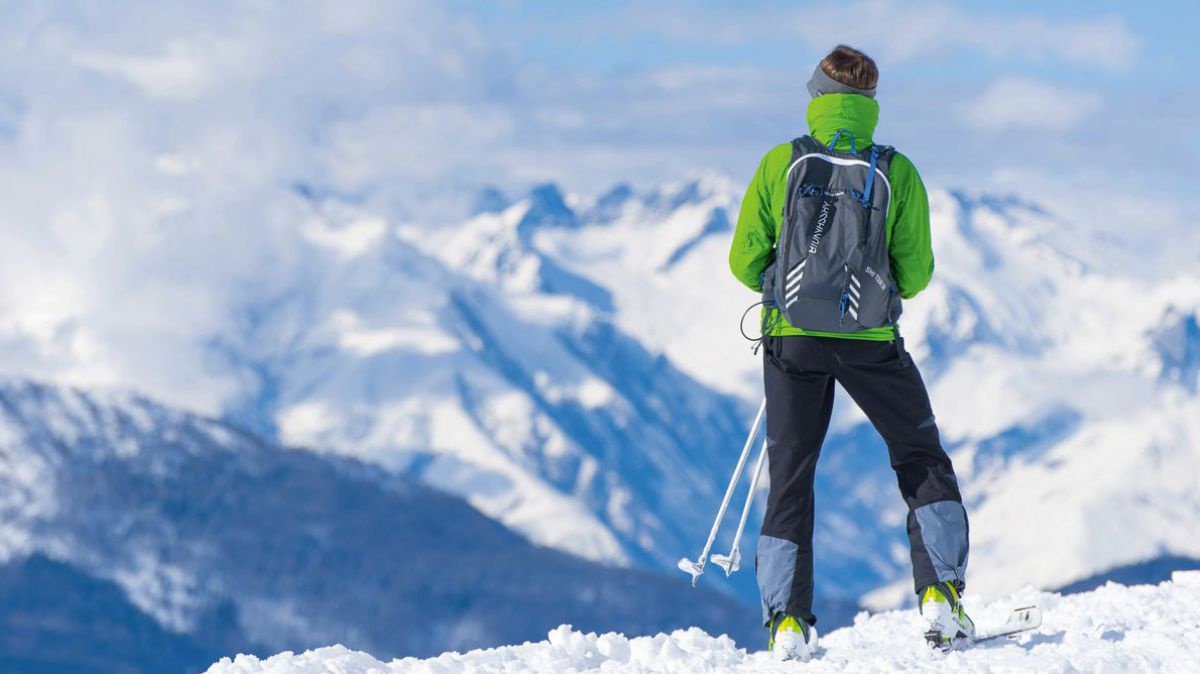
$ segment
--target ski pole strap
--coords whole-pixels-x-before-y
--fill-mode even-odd
[[[771,312],[778,307],[773,300],[763,300],[750,305],[743,314],[739,324],[739,329],[743,337],[752,343],[752,354],[757,355],[766,338],[781,322],[781,316],[779,312]],[[763,315],[760,322],[760,334],[757,338],[747,334],[744,327],[744,319],[754,308],[759,306],[763,307]]]
[[[769,336],[782,321],[782,314],[773,303],[764,305],[765,312],[770,318],[764,317],[759,339],[752,349],[752,353],[756,356]]]

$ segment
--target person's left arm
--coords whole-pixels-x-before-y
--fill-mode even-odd
[[[773,208],[773,193],[780,179],[779,156],[782,151],[790,158],[790,145],[784,144],[773,149],[763,157],[747,189],[742,201],[729,255],[729,265],[733,274],[742,284],[757,292],[761,292],[761,279],[763,271],[774,259],[777,230],[777,218]]]

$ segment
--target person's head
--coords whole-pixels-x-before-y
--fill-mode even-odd
[[[875,62],[863,52],[845,45],[838,45],[819,62],[807,86],[810,94],[814,98],[824,94],[839,93],[849,93],[874,97],[879,75]]]

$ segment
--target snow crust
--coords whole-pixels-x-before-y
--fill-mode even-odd
[[[1014,639],[989,642],[969,650],[942,655],[927,648],[921,639],[919,618],[914,610],[859,615],[853,626],[837,630],[820,640],[817,658],[804,665],[774,662],[766,652],[746,652],[725,636],[713,637],[696,628],[632,639],[619,634],[582,634],[565,625],[550,632],[546,641],[419,660],[411,658],[384,663],[364,653],[334,646],[297,654],[286,652],[263,660],[245,655],[220,660],[208,670],[208,674],[460,674],[577,673],[631,674],[729,672],[947,672],[1122,672],[1193,673],[1200,670],[1200,572],[1176,572],[1170,581],[1154,586],[1107,585],[1092,592],[1068,596],[1025,590],[982,607],[966,603],[981,627],[1001,623],[1010,608],[1036,602],[1045,612],[1042,628]]]

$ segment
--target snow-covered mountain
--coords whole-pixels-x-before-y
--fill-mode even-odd
[[[1106,223],[1076,223],[1015,199],[944,192],[933,196],[935,249],[938,254],[938,281],[912,305],[904,324],[928,376],[943,435],[954,452],[971,514],[973,589],[989,595],[1009,591],[1023,583],[1052,588],[1108,569],[1171,554],[1200,558],[1200,519],[1200,401],[1195,384],[1200,335],[1190,328],[1200,315],[1200,279],[1190,268],[1166,263],[1175,256],[1197,258],[1195,232],[1164,238],[1192,249],[1151,251],[1146,239],[1160,236],[1153,225],[1105,238]],[[896,598],[909,594],[902,579],[893,590]],[[874,599],[890,606],[885,592]]]
[[[245,373],[246,392],[231,402],[226,415],[294,444],[335,449],[404,472],[459,495],[536,541],[605,561],[668,564],[695,541],[682,534],[702,527],[710,512],[695,501],[719,498],[720,481],[746,430],[740,401],[684,375],[666,354],[649,350],[616,325],[611,291],[567,269],[532,244],[541,231],[576,228],[582,221],[556,188],[545,185],[520,202],[482,213],[455,229],[390,224],[342,202],[299,190],[296,201],[311,209],[301,227],[306,251],[273,293],[250,295],[230,332],[211,339],[213,352],[230,367]],[[694,194],[655,195],[661,215],[707,209]],[[620,205],[620,189],[592,209],[601,215]]]
[[[735,323],[754,298],[726,273],[726,254],[740,189],[726,179],[710,176],[639,192],[622,185],[600,195],[571,195],[547,184],[515,199],[491,190],[476,199],[476,213],[453,225],[413,220],[372,202],[302,184],[272,195],[270,217],[255,240],[263,260],[232,278],[200,275],[187,283],[213,283],[215,297],[197,305],[204,329],[181,328],[173,341],[156,341],[155,359],[224,374],[230,382],[221,413],[229,421],[281,442],[346,455],[458,496],[530,540],[599,561],[666,571],[701,544],[757,403],[759,367]],[[1197,379],[1200,368],[1200,281],[1180,262],[1195,258],[1195,233],[1163,234],[1150,220],[1136,230],[1070,219],[1019,199],[933,190],[932,201],[938,271],[932,287],[907,306],[902,329],[929,382],[944,437],[955,455],[972,516],[972,591],[995,595],[1025,584],[1050,588],[1165,555],[1200,559],[1200,503],[1200,439]],[[818,475],[818,576],[822,590],[878,607],[895,606],[909,596],[902,508],[881,442],[852,405],[842,403]],[[163,231],[155,256],[193,242],[196,233],[185,226]],[[754,599],[749,570],[713,584]],[[753,523],[743,551],[754,546]]]
[[[249,655],[222,659],[207,670],[208,674],[321,674],[332,671],[347,674],[459,674],[522,674],[590,672],[651,674],[657,672],[735,673],[840,672],[876,673],[969,671],[981,674],[1019,672],[1112,672],[1158,674],[1192,674],[1200,661],[1200,642],[1194,638],[1200,615],[1200,572],[1177,572],[1172,581],[1155,586],[1129,587],[1111,584],[1089,593],[1065,597],[1026,589],[998,603],[970,607],[979,621],[1001,621],[1012,606],[1035,603],[1046,613],[1041,628],[1011,641],[988,642],[966,651],[944,654],[929,649],[919,637],[919,620],[914,609],[859,617],[852,626],[821,636],[814,659],[804,664],[776,662],[759,649],[739,649],[726,637],[713,638],[698,628],[632,639],[624,635],[585,633],[564,625],[550,632],[544,641],[468,653],[448,653],[428,660],[406,659],[384,663],[367,654],[336,646],[299,654],[285,653],[263,660]]]
[[[247,300],[241,330],[212,340],[229,364],[253,376],[253,385],[228,408],[231,418],[254,420],[286,441],[351,454],[453,492],[535,541],[597,559],[665,569],[701,542],[759,396],[759,363],[739,334],[736,320],[755,297],[728,276],[725,259],[739,196],[737,186],[717,176],[640,192],[621,185],[602,195],[567,195],[547,184],[513,200],[492,189],[478,197],[476,214],[456,226],[387,221],[345,201],[302,191],[306,264],[275,295]],[[1136,232],[1068,218],[1017,198],[934,190],[931,197],[938,270],[932,287],[908,305],[901,328],[929,383],[944,437],[955,458],[972,514],[972,590],[994,595],[1028,583],[1047,588],[1167,554],[1200,558],[1200,539],[1182,532],[1200,529],[1200,401],[1195,384],[1200,366],[1200,280],[1176,264],[1188,255],[1156,241],[1192,245],[1195,235],[1164,236],[1151,221]],[[882,608],[908,597],[902,508],[882,444],[856,409],[842,401],[819,473],[818,573],[824,587]],[[754,593],[747,573],[733,587],[749,600]]]
[[[1075,222],[1017,198],[934,190],[930,198],[938,270],[931,288],[908,305],[901,329],[929,382],[943,435],[955,458],[972,514],[972,590],[994,595],[1028,584],[1051,588],[1111,568],[1170,554],[1200,558],[1200,523],[1200,402],[1195,385],[1200,364],[1200,279],[1185,268],[1159,265],[1188,254],[1154,245],[1155,237],[1189,246],[1200,240],[1194,233],[1167,237],[1149,221],[1140,231],[1109,235],[1107,223]],[[734,324],[741,308],[758,299],[728,278],[725,267],[734,197],[729,184],[711,178],[677,188],[675,193],[708,196],[663,213],[660,191],[607,208],[586,227],[546,229],[536,243],[570,269],[612,290],[617,324],[706,384],[741,396],[749,408],[759,392],[759,362],[748,355]],[[852,404],[842,404],[819,472],[818,574],[851,596],[885,585],[869,599],[874,606],[892,606],[909,598],[908,559],[903,534],[903,511],[882,443]]]
[[[340,643],[386,655],[411,655],[516,642],[536,637],[560,622],[646,633],[697,623],[747,642],[758,634],[756,609],[705,589],[697,592],[675,576],[607,567],[531,544],[457,498],[356,461],[277,446],[225,424],[167,408],[134,394],[86,392],[7,380],[0,385],[0,663],[5,671],[193,672],[222,655],[237,652],[270,653]]]
[[[296,204],[304,215],[293,263],[271,269],[271,293],[248,291],[227,331],[208,338],[214,362],[241,374],[245,386],[227,405],[226,416],[290,444],[344,453],[456,494],[536,542],[605,562],[668,569],[707,524],[744,436],[746,420],[740,399],[704,385],[659,352],[650,350],[615,324],[611,293],[538,250],[533,241],[540,231],[575,228],[580,220],[552,186],[498,212],[483,212],[455,229],[393,225],[343,201],[297,189]]]

